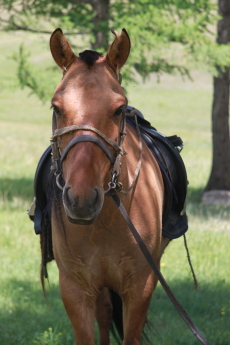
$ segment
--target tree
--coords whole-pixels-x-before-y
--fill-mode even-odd
[[[214,90],[212,112],[212,124],[213,146],[213,157],[211,174],[205,190],[207,191],[218,190],[225,190],[230,191],[230,149],[229,126],[229,85],[230,81],[229,76],[229,66],[222,68],[218,65],[218,76],[214,77],[213,86],[214,84]],[[230,2],[227,0],[219,0],[219,11],[221,18],[218,22],[218,31],[217,42],[221,45],[230,43]]]
[[[230,66],[230,53],[228,48],[219,46],[213,39],[213,34],[209,28],[217,19],[216,5],[210,0],[136,0],[132,1],[122,0],[111,1],[107,0],[54,0],[50,2],[46,0],[0,0],[0,6],[3,10],[0,16],[0,28],[6,30],[28,30],[34,32],[52,32],[54,27],[61,26],[66,35],[83,35],[90,38],[92,48],[106,51],[108,47],[108,37],[110,29],[120,29],[125,26],[132,39],[132,53],[128,64],[133,68],[144,78],[153,72],[158,74],[179,72],[183,75],[188,75],[191,64],[206,67],[212,72],[216,70],[216,66]],[[130,68],[123,73],[130,78],[132,74]]]

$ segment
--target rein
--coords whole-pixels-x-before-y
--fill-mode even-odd
[[[182,318],[186,324],[192,332],[201,343],[205,345],[210,345],[190,318],[186,312],[178,301],[165,280],[157,265],[140,235],[134,226],[125,208],[115,190],[109,194],[113,199],[129,228],[139,247],[146,259],[152,270],[160,282],[166,293]]]

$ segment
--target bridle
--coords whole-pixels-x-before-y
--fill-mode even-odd
[[[128,114],[126,111],[126,105],[122,110],[118,133],[118,137],[116,141],[113,140],[94,127],[86,125],[74,125],[58,129],[54,129],[54,132],[50,140],[52,151],[52,164],[51,169],[54,173],[56,177],[56,183],[59,188],[64,189],[60,182],[60,178],[62,174],[62,164],[71,148],[72,148],[79,143],[86,142],[90,142],[95,144],[100,147],[110,161],[112,166],[111,173],[111,180],[108,184],[108,188],[104,194],[109,195],[110,191],[115,189],[120,191],[122,193],[127,194],[134,186],[140,171],[142,159],[142,142],[136,117],[135,108],[133,108]],[[126,134],[126,116],[133,116],[135,119],[139,136],[139,143],[140,155],[134,175],[133,181],[129,188],[124,191],[123,188],[122,183],[117,180],[121,172],[122,156],[128,154],[123,149],[122,145]],[[79,131],[82,130],[95,133],[96,135],[87,134],[76,136],[69,142],[62,152],[60,148],[60,138],[66,134]],[[108,147],[108,145],[116,151],[114,155]]]
[[[134,186],[137,180],[140,171],[142,159],[142,142],[135,112],[135,108],[132,109],[130,113],[126,114],[126,106],[122,111],[117,142],[106,136],[97,129],[93,127],[85,125],[73,125],[59,129],[55,129],[53,135],[50,140],[52,149],[52,164],[51,168],[56,176],[56,180],[57,186],[61,189],[63,189],[59,181],[59,179],[62,173],[62,165],[70,149],[79,143],[84,142],[92,142],[101,148],[110,161],[112,166],[111,173],[111,181],[108,185],[108,188],[105,192],[106,195],[111,196],[114,201],[142,252],[151,268],[163,287],[168,296],[182,318],[192,332],[203,345],[210,345],[207,341],[185,311],[178,301],[166,282],[157,265],[144,242],[130,219],[128,214],[117,193],[117,191],[126,194],[130,192]],[[123,188],[122,183],[118,181],[121,170],[122,156],[126,154],[122,147],[123,142],[126,134],[126,122],[125,115],[134,116],[139,137],[139,142],[140,156],[134,175],[133,181],[128,189],[124,191]],[[80,135],[73,138],[61,152],[59,144],[59,138],[68,133],[74,132],[81,130],[88,131],[97,134],[95,135]],[[107,145],[111,146],[115,151],[115,155],[110,151]]]

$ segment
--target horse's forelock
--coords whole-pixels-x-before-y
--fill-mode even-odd
[[[93,50],[86,50],[80,53],[79,54],[80,59],[82,60],[90,67],[101,57],[103,57],[103,54]]]

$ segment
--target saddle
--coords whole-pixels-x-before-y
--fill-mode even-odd
[[[183,235],[188,229],[188,221],[185,209],[186,196],[188,183],[186,170],[180,153],[183,147],[183,142],[181,138],[176,135],[166,137],[155,129],[146,119],[145,121],[143,114],[139,111],[135,109],[135,113],[137,114],[138,125],[141,135],[141,136],[156,159],[161,171],[164,183],[165,195],[164,201],[165,200],[163,216],[163,220],[162,235],[170,239],[175,239]],[[127,116],[126,119],[127,123],[136,128],[135,118]],[[128,113],[132,111],[132,107],[128,106],[127,109]]]
[[[180,137],[175,136],[166,137],[157,131],[149,122],[145,120],[141,112],[135,109],[135,111],[141,136],[156,159],[161,171],[164,183],[165,195],[165,200],[163,216],[163,223],[162,234],[169,239],[174,239],[183,235],[188,230],[188,225],[187,216],[185,210],[185,204],[187,189],[187,176],[185,167],[182,159],[179,153],[183,147],[183,143]],[[27,212],[31,220],[34,220],[34,229],[36,234],[41,234],[46,231],[47,223],[47,209],[48,197],[47,193],[48,189],[51,164],[51,147],[49,146],[40,158],[36,171],[34,179],[34,192],[35,196],[30,208]],[[136,124],[133,117],[126,116],[126,122],[136,130]],[[134,108],[127,106],[127,113],[133,112]]]

